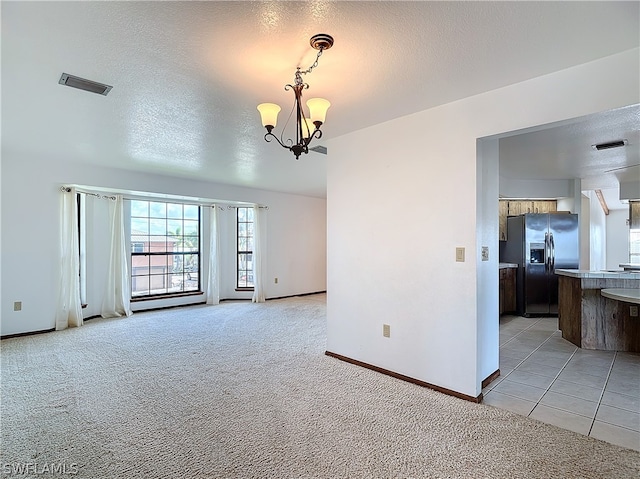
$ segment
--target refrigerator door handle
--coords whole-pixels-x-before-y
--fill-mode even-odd
[[[544,257],[545,265],[545,271],[549,271],[550,259],[550,252],[549,233],[545,231],[544,249],[545,259]]]
[[[550,233],[549,239],[550,247],[550,272],[554,273],[553,272],[555,267],[555,245],[553,235],[553,233]]]

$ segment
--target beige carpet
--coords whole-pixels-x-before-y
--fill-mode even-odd
[[[227,302],[215,307],[200,306],[137,314],[127,319],[91,320],[82,328],[6,340],[1,342],[1,477],[164,478],[634,478],[640,473],[640,454],[493,407],[473,404],[404,382],[325,356],[325,295],[318,295],[259,303]],[[28,474],[10,471],[30,463]]]

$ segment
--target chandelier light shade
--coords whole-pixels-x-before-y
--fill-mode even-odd
[[[319,122],[321,124],[325,123],[326,113],[331,104],[328,100],[321,98],[312,98],[306,102],[309,109],[310,118],[313,123]]]
[[[262,124],[267,130],[264,138],[269,143],[273,138],[283,147],[292,151],[297,160],[303,152],[307,154],[309,150],[308,146],[313,139],[318,139],[322,137],[321,127],[325,122],[327,110],[330,106],[330,102],[321,98],[311,98],[306,103],[309,111],[308,116],[304,111],[302,105],[302,91],[310,86],[302,81],[302,75],[310,73],[318,64],[318,60],[324,51],[332,47],[334,40],[329,34],[316,34],[310,40],[310,45],[318,51],[315,62],[306,70],[302,71],[298,66],[296,70],[294,83],[285,85],[285,90],[292,90],[294,94],[294,103],[291,115],[295,110],[296,120],[296,130],[295,141],[291,138],[284,140],[284,134],[288,121],[279,137],[271,133],[277,124],[278,113],[282,110],[279,105],[272,103],[263,103],[257,106],[261,116]]]
[[[263,103],[257,106],[261,116],[263,126],[266,127],[269,132],[277,125],[277,120],[278,114],[281,110],[280,106],[276,104],[272,103]]]

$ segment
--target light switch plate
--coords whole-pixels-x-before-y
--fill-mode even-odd
[[[482,261],[489,261],[489,247],[487,246],[482,246],[481,253],[481,257]]]
[[[465,248],[463,247],[456,247],[456,262],[464,262],[465,260]]]
[[[390,336],[390,325],[387,324],[383,324],[383,337],[389,338]]]

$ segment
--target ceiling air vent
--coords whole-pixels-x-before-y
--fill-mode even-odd
[[[327,154],[327,148],[324,146],[318,145],[308,149],[310,150],[308,151],[313,151],[322,154]]]
[[[604,143],[596,144],[592,145],[592,148],[599,151],[602,150],[621,147],[626,145],[628,142],[625,138],[624,140],[620,140]]]
[[[65,73],[63,73],[60,78],[59,83],[60,84],[68,86],[90,92],[95,93],[106,96],[112,88],[112,86],[107,85],[89,80],[78,77]]]

